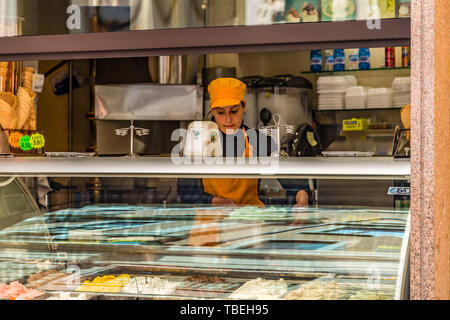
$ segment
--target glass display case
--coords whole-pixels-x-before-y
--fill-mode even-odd
[[[408,299],[409,241],[409,209],[397,205],[396,197],[405,192],[400,187],[393,193],[391,186],[404,186],[409,180],[409,161],[384,158],[368,159],[279,159],[278,166],[270,171],[263,164],[235,163],[176,164],[171,158],[142,158],[37,159],[31,158],[0,159],[0,299],[87,299],[91,300],[120,299],[226,299],[301,300]],[[262,179],[300,179],[313,181],[311,194],[317,194],[309,206],[298,206],[288,202],[274,201],[275,196],[264,197],[265,206],[216,206],[183,202],[180,193],[173,189],[179,179],[197,179],[206,177],[232,177]],[[390,193],[392,206],[366,205],[360,194],[354,193],[353,198],[361,198],[359,205],[321,205],[320,181],[324,179],[332,179],[338,187],[344,181],[368,185],[374,181],[385,183],[384,196]],[[162,190],[167,185],[168,192],[162,196],[155,195],[155,184]],[[369,197],[376,198],[378,192],[372,191]]]
[[[153,30],[227,26],[272,25],[276,24],[363,20],[370,19],[381,19],[404,18],[410,16],[410,1],[405,1],[397,11],[394,0],[374,1],[370,3],[366,0],[275,0],[190,0],[186,1],[168,0],[11,0],[3,5],[0,17],[0,36],[43,35]],[[40,23],[45,20],[45,24]]]
[[[179,85],[201,88],[196,78],[207,67],[236,66],[239,75],[302,73],[315,85],[320,72],[309,73],[310,50],[325,48],[374,48],[410,45],[410,19],[397,13],[391,1],[378,1],[385,4],[380,13],[383,27],[376,29],[375,13],[364,10],[364,1],[308,1],[269,1],[263,0],[166,1],[12,0],[0,14],[0,61],[23,61],[45,75],[48,84],[39,98],[38,117],[46,137],[46,156],[23,158],[7,150],[5,159],[0,158],[0,299],[22,300],[191,299],[407,299],[409,282],[409,159],[377,158],[287,158],[251,161],[235,159],[225,163],[215,159],[197,163],[181,158],[166,158],[173,146],[169,142],[171,133],[186,123],[135,123],[151,131],[145,152],[139,149],[144,143],[136,141],[136,153],[159,157],[93,157],[127,154],[129,137],[114,134],[116,129],[129,126],[128,114],[116,125],[95,118],[95,99],[101,85],[158,84],[157,91],[162,93]],[[265,206],[216,206],[189,199],[189,188],[202,178],[228,178],[259,179],[259,195]],[[372,86],[371,79],[381,79],[376,85],[391,86],[394,72],[408,76],[409,68],[384,72],[384,52],[372,59],[374,71],[359,71],[360,77],[370,79],[361,83]],[[349,118],[347,111],[323,109],[315,112],[324,132],[333,139],[336,125]],[[169,103],[178,110],[190,111],[191,119],[202,119],[195,96],[204,94],[192,88],[191,109]],[[309,205],[297,206],[291,197],[299,185],[309,192]],[[328,12],[333,2],[348,4],[352,10],[343,17],[340,11]],[[399,122],[398,110],[381,109],[380,113],[392,113],[393,122]],[[176,68],[178,72],[174,80],[161,67]],[[160,109],[167,121],[168,99]],[[374,111],[364,107],[358,118]],[[8,142],[0,139],[0,155]],[[180,189],[180,180],[188,181],[184,189]],[[163,98],[180,96],[169,92]],[[366,141],[362,135],[353,140]],[[333,151],[343,151],[339,144]],[[222,58],[214,54],[230,54]],[[81,151],[79,159],[73,151]]]

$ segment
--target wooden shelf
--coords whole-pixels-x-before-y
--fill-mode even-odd
[[[303,74],[309,74],[324,75],[328,75],[338,73],[342,73],[361,72],[382,71],[394,71],[405,70],[409,70],[412,68],[408,67],[395,67],[393,68],[375,68],[367,70],[359,70],[361,69],[355,70],[351,70],[331,71],[322,71],[318,72],[308,71],[300,72]]]
[[[398,110],[396,111],[400,112],[401,108],[397,108],[391,107],[393,108],[370,108],[352,109],[326,109],[328,110],[322,109],[323,110],[316,109],[313,111],[320,112],[340,112],[344,111],[349,112],[353,111],[357,112],[362,111],[368,111],[387,110]]]
[[[394,135],[394,129],[369,129],[371,130],[353,131],[341,131],[340,136],[358,136],[377,137],[393,137]]]
[[[368,28],[366,20],[358,21],[351,21],[281,24],[273,25],[193,28],[135,31],[92,33],[6,37],[0,38],[0,61],[33,60],[45,60],[138,57],[172,55],[254,52],[269,52],[320,49],[401,46],[410,46],[411,40],[411,21],[409,17],[399,19],[382,19],[382,28],[372,30]]]

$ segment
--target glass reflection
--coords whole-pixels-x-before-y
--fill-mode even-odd
[[[108,32],[136,30],[146,30],[219,26],[256,25],[267,25],[285,23],[307,23],[311,22],[399,18],[409,17],[411,5],[410,0],[404,0],[397,2],[393,0],[182,0],[29,0],[2,1],[0,5],[0,36],[8,36]]]
[[[13,299],[161,299],[319,299],[394,299],[398,293],[399,267],[403,258],[404,240],[407,236],[408,210],[381,209],[344,206],[298,207],[286,206],[246,207],[170,204],[137,205],[92,203],[77,209],[70,207],[40,215],[29,193],[29,188],[20,180],[12,179],[9,185],[4,178],[1,182],[0,279],[0,296]],[[11,196],[22,196],[25,201],[19,206],[10,201]],[[26,292],[19,296],[8,296],[11,290],[19,287]],[[17,215],[21,218],[6,224],[9,217]],[[44,244],[52,244],[51,250],[44,250]]]

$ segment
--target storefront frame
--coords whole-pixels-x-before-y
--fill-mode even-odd
[[[445,18],[450,13],[448,0],[412,0],[412,19],[384,19],[380,30],[369,30],[363,21],[333,22],[333,28],[329,28],[330,23],[320,23],[241,27],[221,27],[83,34],[15,37],[17,38],[0,38],[0,60],[6,61],[19,60],[30,60],[138,57],[164,55],[286,51],[311,49],[400,46],[412,45],[412,139],[411,180],[412,186],[411,209],[412,216],[411,235],[411,299],[450,299],[449,234],[448,156],[442,148],[450,144],[450,136],[447,119],[449,110],[445,103],[448,92],[450,67],[445,81],[446,70],[436,68],[437,49],[442,47],[449,52],[448,33],[439,31],[439,25],[445,29]],[[444,77],[443,83],[435,82]]]

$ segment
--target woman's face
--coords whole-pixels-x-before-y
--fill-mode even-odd
[[[212,113],[219,128],[223,133],[228,134],[233,134],[241,127],[243,120],[245,109],[245,107],[241,104],[232,106],[224,107],[220,107],[212,109]]]

